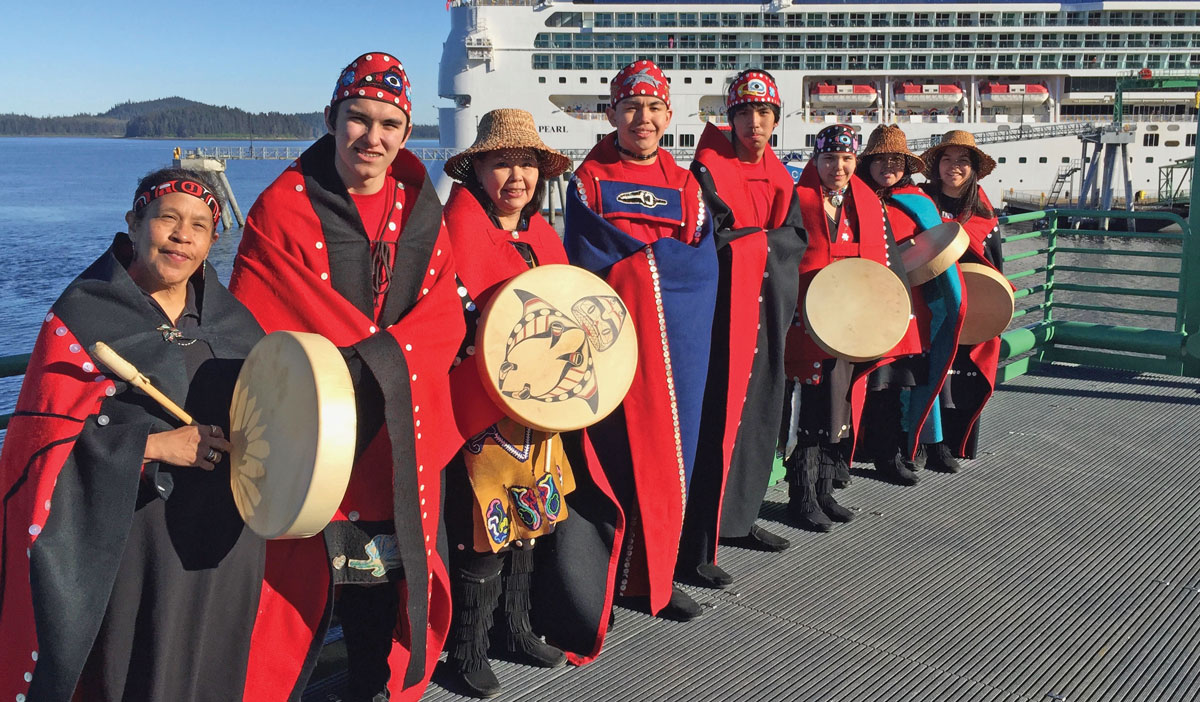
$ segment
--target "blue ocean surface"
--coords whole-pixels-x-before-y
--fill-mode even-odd
[[[65,286],[107,248],[116,232],[125,231],[124,214],[130,209],[137,180],[147,172],[170,165],[175,146],[185,150],[202,146],[251,146],[249,141],[145,140],[82,138],[0,138],[0,248],[4,260],[0,267],[0,357],[30,352],[43,317]],[[285,160],[230,160],[226,172],[242,212],[246,214],[259,195],[290,162]],[[209,257],[225,283],[242,233],[235,229],[222,233]],[[15,404],[21,378],[0,378],[0,413],[10,412]],[[253,145],[306,147],[310,142],[255,141]],[[412,140],[409,147],[434,147],[437,141]],[[428,163],[432,174],[440,173],[441,163]]]

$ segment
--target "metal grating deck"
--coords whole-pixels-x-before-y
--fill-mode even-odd
[[[678,625],[621,609],[601,658],[589,666],[546,671],[497,661],[494,667],[506,690],[498,700],[682,702],[771,701],[1007,701],[1062,700],[1073,702],[1191,701],[1200,698],[1200,471],[1200,381],[1053,365],[1043,374],[1022,376],[1002,386],[984,415],[983,455],[957,476],[923,472],[920,485],[906,488],[877,481],[865,466],[838,499],[859,511],[857,520],[826,535],[803,532],[786,525],[783,487],[772,488],[762,512],[767,527],[791,537],[794,547],[780,555],[723,548],[721,564],[738,579],[730,591],[688,588],[710,610],[698,621]],[[424,701],[463,700],[434,683]],[[337,695],[312,689],[306,700],[334,700]]]

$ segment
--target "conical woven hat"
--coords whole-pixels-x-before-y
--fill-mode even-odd
[[[496,109],[483,115],[478,127],[476,140],[470,147],[447,160],[444,166],[444,172],[457,181],[464,182],[468,176],[475,156],[482,153],[505,149],[531,149],[537,153],[541,178],[556,177],[573,165],[569,157],[546,146],[538,135],[532,115],[526,111],[518,109]]]
[[[979,163],[977,177],[980,181],[994,170],[996,163],[993,159],[976,146],[974,135],[969,132],[961,130],[952,130],[945,133],[939,143],[924,152],[921,156],[926,165],[925,176],[932,181],[932,173],[946,148],[953,146],[966,148],[976,154]]]
[[[925,171],[925,162],[919,157],[909,151],[906,137],[901,128],[896,125],[884,125],[880,124],[870,135],[866,147],[859,155],[860,163],[867,161],[869,157],[882,154],[897,154],[906,156],[906,170],[908,174],[919,174]]]

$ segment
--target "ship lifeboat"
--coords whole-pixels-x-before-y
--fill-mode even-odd
[[[980,86],[980,93],[981,103],[986,106],[1033,105],[1044,103],[1049,99],[1049,91],[1045,85],[1033,84],[984,82]]]
[[[894,96],[896,103],[903,106],[925,108],[943,106],[950,106],[960,103],[963,97],[963,89],[953,84],[921,84],[908,81],[894,86]]]
[[[837,85],[829,83],[820,83],[813,86],[810,91],[811,102],[815,105],[845,107],[866,107],[875,103],[878,93],[874,87],[868,84],[845,84]]]

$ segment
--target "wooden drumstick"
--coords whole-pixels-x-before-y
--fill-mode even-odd
[[[121,379],[134,385],[160,404],[165,409],[184,423],[190,425],[195,424],[193,418],[185,411],[152,385],[148,379],[132,364],[118,354],[104,342],[97,341],[90,348],[91,355]]]

